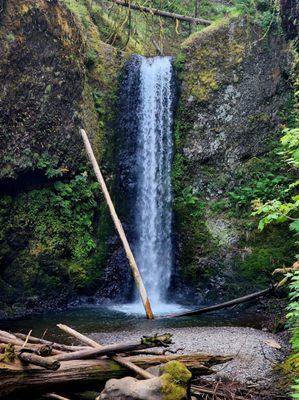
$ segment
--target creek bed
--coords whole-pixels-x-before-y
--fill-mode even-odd
[[[0,321],[0,329],[26,333],[33,328],[33,335],[39,337],[46,331],[45,338],[50,340],[65,341],[71,340],[65,334],[56,327],[56,323],[64,323],[104,344],[126,341],[146,335],[157,333],[169,332],[173,334],[173,349],[183,348],[182,353],[200,352],[221,355],[233,355],[235,360],[218,367],[217,376],[250,385],[264,388],[270,388],[272,384],[274,366],[283,359],[288,349],[287,344],[277,335],[262,330],[264,319],[264,313],[257,313],[256,309],[248,307],[240,307],[235,310],[211,313],[195,317],[165,318],[159,317],[154,321],[148,321],[141,315],[117,311],[117,307],[107,308],[96,306],[82,308],[53,313],[48,313],[41,316],[7,321]]]

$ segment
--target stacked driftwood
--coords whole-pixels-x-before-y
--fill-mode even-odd
[[[167,355],[157,347],[167,348],[171,343],[171,334],[166,334],[149,337],[144,336],[140,340],[104,346],[65,325],[59,324],[59,328],[82,343],[84,345],[66,345],[31,336],[31,332],[27,335],[0,331],[0,398],[21,390],[40,390],[49,391],[62,385],[76,383],[83,383],[92,384],[105,381],[112,378],[118,378],[133,374],[137,375],[142,379],[149,379],[154,376],[146,370],[150,367],[165,363],[172,360],[177,360],[185,364],[195,376],[208,375],[212,373],[211,366],[229,361],[231,357],[217,356],[212,356],[204,354],[193,354],[183,355],[173,354]]]

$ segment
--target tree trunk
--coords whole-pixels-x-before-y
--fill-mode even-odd
[[[80,359],[93,358],[93,357],[114,355],[118,353],[122,353],[129,352],[132,350],[144,349],[146,348],[163,346],[171,344],[171,334],[165,334],[157,336],[149,337],[143,337],[141,340],[124,343],[108,345],[75,352],[66,353],[55,356],[55,359],[59,361],[76,360]]]
[[[43,339],[38,338],[31,336],[29,338],[29,343],[31,343],[49,345],[54,349],[56,349],[62,351],[67,351],[65,352],[72,351],[85,350],[89,348],[86,346],[77,346],[65,345],[53,342]],[[18,338],[25,340],[26,339],[26,335],[21,333],[15,333],[14,335]]]
[[[153,375],[132,363],[132,362],[125,360],[125,358],[119,356],[115,356],[111,358],[119,364],[125,367],[146,379],[149,379],[154,377]],[[93,340],[82,334],[71,328],[67,326],[62,324],[61,324],[56,325],[65,332],[70,334],[80,340],[85,344],[87,344],[93,347],[93,348],[100,349],[104,347]]]
[[[195,17],[196,19],[199,15],[200,0],[195,0]]]
[[[207,307],[204,307],[197,310],[186,312],[181,313],[177,314],[173,314],[166,317],[172,317],[191,316],[198,315],[209,312],[218,310],[236,305],[246,302],[247,302],[260,297],[271,293],[275,290],[275,286],[272,286],[267,289],[247,295],[233,300],[222,303]]]
[[[82,136],[86,151],[89,158],[92,164],[95,174],[103,192],[106,201],[110,211],[111,216],[115,225],[117,231],[123,244],[126,255],[130,265],[135,282],[145,309],[146,315],[148,319],[154,319],[154,317],[146,290],[140,273],[123,228],[121,222],[118,217],[113,203],[107,188],[105,181],[103,177],[89,141],[88,137],[85,130],[81,129],[80,132]]]
[[[118,5],[125,7],[129,7],[134,10],[140,11],[163,17],[186,22],[193,24],[207,25],[207,26],[211,24],[211,21],[201,18],[196,18],[184,15],[169,12],[161,10],[143,6],[141,6],[126,2],[122,0],[108,0]]]
[[[0,363],[0,397],[19,391],[38,389],[49,391],[55,387],[65,387],[66,384],[79,383],[86,383],[90,385],[94,383],[102,382],[112,378],[120,378],[128,375],[128,369],[120,365],[112,359],[102,359],[65,361],[61,363],[60,369],[53,371],[48,370],[32,365],[25,366],[17,361],[11,364],[7,363]],[[206,375],[213,372],[209,367],[213,365],[230,361],[233,358],[222,356],[212,356],[201,354],[192,354],[188,355],[174,355],[153,357],[149,356],[139,357],[141,356],[125,357],[124,359],[135,364],[143,369],[173,360],[177,360],[184,363],[189,370],[196,375]]]
[[[18,356],[21,361],[26,364],[31,364],[50,370],[55,371],[59,369],[60,365],[59,361],[51,357],[42,357],[33,353],[23,352],[19,352]]]

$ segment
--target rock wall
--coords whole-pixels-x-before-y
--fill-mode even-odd
[[[191,36],[183,45],[176,63],[181,82],[181,98],[178,111],[175,136],[176,150],[173,175],[174,180],[176,222],[178,237],[179,273],[188,285],[196,288],[200,300],[227,297],[250,291],[269,282],[270,272],[277,263],[291,262],[290,256],[293,243],[286,228],[270,228],[261,238],[256,228],[258,222],[250,217],[250,202],[256,198],[275,195],[285,182],[283,178],[275,182],[280,169],[279,157],[273,151],[283,119],[283,112],[290,100],[289,76],[291,69],[291,53],[282,35],[274,32],[266,33],[259,27],[250,23],[246,18],[234,17],[209,27]]]
[[[86,129],[111,186],[113,179],[113,127],[115,95],[122,58],[114,48],[101,42],[98,28],[89,15],[87,8],[80,7],[81,14],[69,9],[70,2],[49,2],[45,0],[6,1],[0,15],[0,80],[2,89],[0,95],[0,272],[1,312],[3,316],[28,313],[48,307],[52,308],[62,306],[74,296],[93,294],[98,287],[107,251],[106,241],[111,229],[106,210],[87,162],[78,127]]]

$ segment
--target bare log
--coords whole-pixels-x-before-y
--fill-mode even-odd
[[[142,349],[146,348],[155,347],[171,344],[171,335],[167,334],[162,335],[150,337],[144,337],[140,339],[142,340],[124,343],[109,345],[98,348],[91,349],[69,353],[65,353],[54,357],[59,361],[76,360],[81,359],[92,358],[100,356],[104,356],[114,355],[118,353],[128,352],[132,350]]]
[[[154,375],[153,375],[147,371],[146,371],[120,356],[115,356],[111,358],[121,365],[140,375],[146,379],[149,379],[154,377]],[[71,328],[67,326],[62,324],[58,324],[57,326],[64,331],[70,334],[83,342],[83,343],[92,345],[93,348],[100,349],[104,347],[93,340]]]
[[[110,211],[111,216],[115,225],[117,231],[123,244],[129,264],[131,268],[133,276],[145,309],[146,315],[148,319],[155,319],[153,314],[148,296],[140,273],[136,262],[125,233],[121,222],[118,217],[113,203],[98,164],[89,141],[87,134],[82,128],[80,131],[82,136],[86,151],[89,158],[92,164],[95,174],[103,192],[106,201]]]
[[[24,365],[17,361],[14,363],[0,364],[0,397],[6,395],[10,394],[17,390],[34,389],[53,390],[53,388],[69,384],[83,382],[87,384],[91,384],[105,381],[112,378],[120,378],[128,375],[128,369],[120,365],[116,362],[110,359],[100,358],[102,359],[68,361],[62,362],[59,369],[55,371],[46,370],[34,365]],[[232,357],[216,356],[210,356],[202,354],[192,354],[188,355],[174,355],[153,357],[149,356],[139,357],[141,356],[126,357],[125,360],[129,361],[144,369],[170,361],[177,360],[184,363],[189,370],[196,375],[205,375],[213,372],[209,367],[216,364],[230,361]]]
[[[31,364],[50,370],[55,371],[60,368],[60,363],[56,359],[49,357],[42,357],[33,353],[23,352],[19,352],[18,356],[21,361],[26,364]]]
[[[51,341],[30,336],[29,341],[31,343],[48,345],[55,349],[62,351],[74,351],[85,350],[89,348],[86,346],[79,346],[67,345],[56,343]],[[24,339],[24,341],[26,337],[27,336],[21,333],[15,333],[16,338]]]
[[[1,337],[5,337],[9,339],[16,340],[17,340],[16,336],[8,332],[1,330],[0,331],[0,335]],[[25,337],[27,336],[25,335],[24,335]]]
[[[271,293],[275,290],[275,286],[272,286],[267,289],[247,295],[236,299],[215,305],[198,309],[199,310],[190,311],[176,314],[172,314],[165,317],[167,318],[198,315],[205,313],[218,310],[236,305],[247,302],[260,297]]]
[[[134,4],[126,2],[122,0],[108,0],[118,5],[125,7],[129,7],[134,10],[141,11],[146,13],[150,13],[152,15],[157,15],[165,18],[169,18],[174,20],[178,20],[186,22],[193,24],[205,25],[207,26],[211,24],[211,22],[212,21],[197,17],[192,17],[162,10]]]
[[[83,343],[89,346],[89,347],[96,348],[101,347],[97,342],[91,339],[72,328],[64,324],[57,324],[57,327],[70,335],[74,337]]]
[[[55,393],[47,393],[47,394],[43,396],[46,398],[60,400],[69,400],[68,398],[58,395]]]

